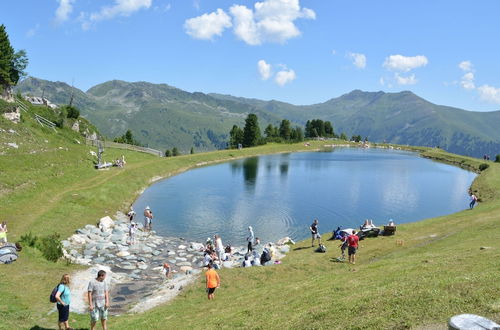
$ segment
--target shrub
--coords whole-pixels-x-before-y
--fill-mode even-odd
[[[172,155],[171,154],[171,150],[167,149],[165,152],[165,157],[171,157]]]
[[[21,236],[20,238],[20,242],[27,246],[31,247],[35,247],[38,237],[33,235],[30,231],[29,233],[26,234]]]
[[[482,171],[486,170],[489,166],[489,164],[484,163],[479,165],[479,170]]]
[[[495,160],[495,162],[500,163],[500,154],[497,154]]]
[[[57,232],[50,235],[43,237],[38,240],[37,248],[41,251],[44,257],[48,260],[53,262],[57,262],[63,255],[62,244],[60,240],[60,236]]]
[[[80,115],[80,113],[78,109],[72,106],[67,106],[66,111],[67,109],[67,118],[72,118],[77,119]]]

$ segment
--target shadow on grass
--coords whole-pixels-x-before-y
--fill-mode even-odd
[[[305,247],[300,247],[292,249],[295,251],[306,249],[310,249],[312,247],[307,246]]]
[[[32,330],[52,330],[55,328],[48,328],[42,327],[35,325],[37,326],[35,326],[29,329]],[[73,328],[71,329],[78,330],[87,330],[90,328]]]

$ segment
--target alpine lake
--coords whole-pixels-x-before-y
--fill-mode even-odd
[[[310,237],[309,227],[315,217],[319,222],[319,231],[328,239],[331,231],[339,226],[343,228],[357,228],[367,219],[372,219],[375,225],[382,226],[392,219],[397,224],[406,223],[453,213],[467,208],[469,201],[468,190],[476,174],[457,167],[422,158],[416,153],[398,150],[370,148],[333,148],[325,151],[279,154],[247,158],[193,169],[153,184],[142,193],[133,205],[138,214],[135,220],[143,221],[142,211],[149,205],[154,214],[153,228],[159,235],[183,238],[201,242],[216,234],[221,235],[224,244],[244,245],[248,232],[247,227],[252,225],[255,235],[263,242],[274,242],[286,235],[297,241]]]

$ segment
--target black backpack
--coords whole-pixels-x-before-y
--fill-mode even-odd
[[[58,291],[59,285],[61,284],[58,284],[52,291],[50,295],[49,300],[51,303],[55,303],[57,302],[56,295]],[[62,293],[64,293],[65,289],[64,289]]]
[[[322,244],[320,244],[318,248],[317,247],[316,252],[325,253],[326,251],[326,247]]]

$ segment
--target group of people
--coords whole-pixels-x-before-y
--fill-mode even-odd
[[[133,221],[136,215],[136,213],[132,206],[131,208],[130,206],[130,210],[127,214],[127,216],[129,220],[129,238],[128,242],[131,246],[132,245],[136,243],[136,233],[138,229],[138,225],[137,223]],[[145,210],[144,211],[144,227],[143,227],[145,231],[151,231],[152,227],[153,212],[151,210],[149,206],[146,206]]]
[[[341,260],[345,260],[345,250],[348,249],[348,262],[355,265],[356,254],[359,247],[359,238],[356,234],[356,230],[353,230],[351,234],[342,236],[340,234],[340,228],[339,226],[335,232],[334,231],[333,239],[340,239],[342,243],[338,246],[341,250]],[[318,224],[318,220],[314,218],[313,222],[309,228],[312,236],[311,246],[314,247],[314,241],[318,239],[319,249],[323,246],[321,242],[321,236],[319,233]],[[373,226],[372,220],[366,220],[364,226]]]
[[[102,329],[106,330],[107,328],[108,309],[110,305],[109,291],[108,286],[105,280],[106,276],[106,272],[103,270],[98,270],[97,277],[89,282],[87,290],[87,294],[89,306],[91,330],[94,330],[98,321],[101,320]],[[70,279],[69,274],[64,274],[61,279],[57,287],[55,297],[58,313],[58,326],[60,330],[65,329],[72,329],[69,325],[69,316],[71,300]]]

